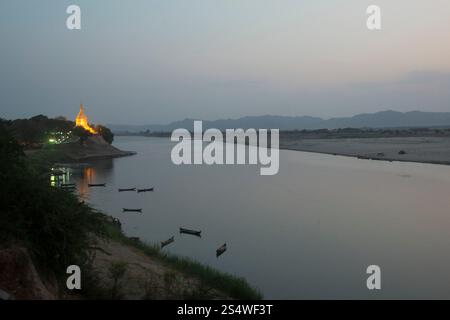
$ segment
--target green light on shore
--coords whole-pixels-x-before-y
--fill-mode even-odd
[[[49,139],[49,143],[54,143],[57,141],[55,139],[51,138]]]

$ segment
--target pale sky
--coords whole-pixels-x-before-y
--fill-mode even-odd
[[[327,118],[390,109],[401,111],[450,111],[450,0],[136,0],[70,0],[1,0],[0,5],[0,117],[7,118],[29,117],[41,113],[52,117],[61,115],[74,118],[82,101],[91,122],[99,123],[132,124],[164,123],[185,118],[212,119],[271,114],[296,116],[309,115]],[[382,31],[369,31],[366,27],[366,8],[371,4],[380,5],[382,12]],[[66,25],[66,9],[71,3],[81,6],[81,30],[67,30]]]

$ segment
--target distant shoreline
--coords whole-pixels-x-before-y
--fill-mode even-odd
[[[300,151],[351,157],[368,160],[409,162],[418,163],[425,163],[443,165],[450,165],[450,137],[393,137],[389,138],[370,138],[332,139],[296,139],[280,141],[280,149],[295,151]]]
[[[307,152],[350,157],[368,160],[386,161],[390,162],[395,161],[401,162],[424,163],[440,165],[450,165],[450,136],[444,136],[440,137],[432,136],[413,137],[409,136],[402,137],[344,138],[304,138],[297,136],[287,137],[280,136],[279,150],[285,150]],[[154,138],[170,138],[166,136],[155,136],[131,135]]]
[[[332,153],[323,151],[312,151],[305,149],[296,149],[285,147],[280,147],[280,150],[303,152],[328,155],[335,156],[337,156],[353,158],[364,160],[382,161],[387,162],[394,162],[417,163],[425,164],[444,165],[450,165],[450,161],[446,162],[432,161],[420,161],[408,160],[396,158],[387,158],[367,157],[348,154],[342,153]]]

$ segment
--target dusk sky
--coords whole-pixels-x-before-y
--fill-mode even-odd
[[[450,0],[310,0],[135,0],[131,1],[109,0],[43,0],[39,1],[1,0],[0,5],[0,117],[8,119],[30,117],[41,113],[52,117],[61,115],[74,119],[81,101],[91,121],[95,123],[134,124],[165,123],[186,118],[216,119],[269,114],[296,116],[301,115],[321,116],[325,118],[391,109],[401,111],[450,111]],[[366,9],[372,3],[382,8],[382,31],[369,31],[366,27]],[[82,12],[82,30],[67,30],[66,25],[66,7],[71,4],[79,5]]]

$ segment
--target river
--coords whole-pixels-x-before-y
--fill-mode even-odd
[[[427,164],[376,161],[295,151],[281,150],[279,174],[272,176],[260,176],[258,165],[175,166],[169,156],[174,143],[165,138],[116,137],[114,144],[117,148],[138,152],[135,156],[90,162],[89,167],[73,171],[70,180],[76,182],[80,196],[98,209],[120,219],[125,234],[154,244],[174,236],[176,241],[162,250],[194,259],[218,269],[245,278],[267,298],[282,299],[374,298],[450,298],[450,167]],[[366,286],[366,267],[377,264],[381,269],[381,290],[368,290]],[[146,193],[120,192],[116,189],[129,187],[154,187],[156,191]],[[202,238],[178,233],[179,227],[202,230]],[[217,259],[215,250],[225,242],[229,249]],[[121,208],[143,208],[143,213],[123,213]],[[106,183],[106,188],[88,188],[86,183]]]

